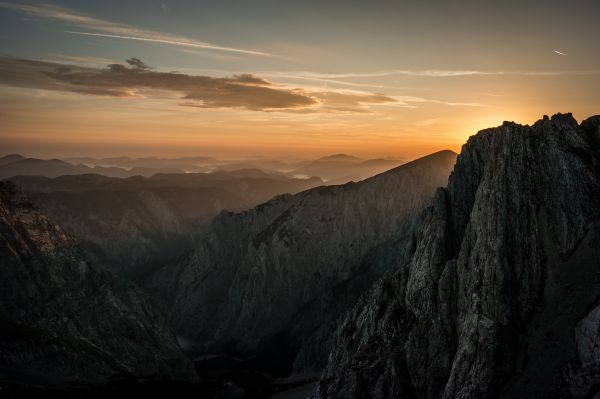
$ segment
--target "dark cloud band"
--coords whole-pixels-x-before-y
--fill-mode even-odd
[[[276,85],[258,76],[247,74],[236,75],[229,77],[214,77],[191,75],[173,72],[157,72],[138,58],[129,58],[126,64],[112,64],[104,68],[93,68],[43,61],[5,57],[0,59],[0,84],[22,87],[118,97],[153,96],[157,91],[166,92],[180,100],[184,100],[183,105],[205,108],[239,108],[261,111],[286,110],[295,111],[302,109],[308,112],[315,112],[323,107],[332,109],[343,105],[346,110],[365,111],[365,104],[387,103],[396,101],[392,98],[377,94],[351,94],[332,92],[314,92]]]

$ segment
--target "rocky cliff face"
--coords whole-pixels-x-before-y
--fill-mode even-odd
[[[113,377],[146,377],[154,379],[194,379],[195,375],[190,361],[183,356],[167,323],[135,286],[117,279],[112,274],[95,270],[82,259],[74,242],[57,226],[49,222],[22,194],[13,183],[0,182],[0,340],[0,380],[19,381],[24,384],[47,385],[77,383],[102,383]]]
[[[224,213],[215,219],[193,254],[176,265],[166,267],[155,275],[150,285],[159,297],[164,298],[179,334],[197,344],[198,353],[221,351],[238,354],[257,354],[271,364],[277,373],[289,374],[294,358],[296,370],[322,369],[336,318],[347,310],[364,290],[391,266],[398,263],[403,248],[412,244],[412,228],[417,217],[431,200],[436,187],[445,184],[456,157],[455,153],[443,151],[404,165],[359,183],[316,188],[294,195],[281,196],[251,210],[238,214]]]
[[[600,388],[600,358],[598,348],[600,340],[600,116],[592,117],[578,125],[571,115],[559,114],[527,126],[506,122],[500,127],[481,131],[465,144],[446,188],[438,190],[432,206],[425,211],[416,234],[416,242],[396,271],[378,281],[359,301],[337,330],[334,347],[316,395],[320,398],[377,398],[570,397],[585,398],[597,395]]]

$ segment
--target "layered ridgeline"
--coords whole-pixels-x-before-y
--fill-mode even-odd
[[[282,193],[294,193],[323,184],[320,178],[296,179],[267,174],[258,170],[239,170],[226,172],[178,174],[157,174],[151,177],[138,176],[124,179],[90,174],[50,178],[38,176],[18,176],[10,179],[21,186],[29,198],[53,220],[60,220],[64,230],[78,238],[87,258],[95,264],[124,276],[135,279],[151,272],[152,268],[174,260],[193,248],[194,240],[202,226],[224,209],[238,211],[245,210]]]
[[[288,374],[295,360],[296,370],[322,369],[336,318],[350,308],[358,296],[392,265],[398,264],[399,249],[412,243],[412,229],[417,217],[430,202],[437,187],[445,185],[457,155],[450,151],[442,151],[409,163],[359,183],[315,188],[295,195],[282,195],[253,209],[238,214],[224,213],[216,217],[192,254],[175,265],[169,265],[158,272],[148,285],[167,305],[179,336],[193,343],[195,353],[257,354],[275,373]]]
[[[92,167],[81,164],[73,164],[57,159],[48,159],[50,160],[31,158],[26,158],[18,154],[11,154],[0,158],[0,179],[24,175],[33,176],[56,177],[66,175],[99,174],[106,176],[126,178],[139,175],[146,176],[151,176],[158,173],[183,173],[183,170],[172,168],[153,168],[137,167],[127,168],[103,166],[94,166]]]
[[[464,145],[447,187],[438,191],[432,206],[425,212],[412,253],[393,275],[381,279],[360,300],[337,331],[334,348],[317,394],[319,398],[371,397],[376,398],[571,397],[582,398],[597,395],[600,381],[600,116],[592,117],[578,125],[571,115],[559,114],[527,126],[506,122],[500,127],[481,131]]]
[[[20,381],[22,384],[49,385],[76,383],[102,383],[115,376],[136,378],[141,377],[159,379],[195,379],[192,363],[180,351],[174,335],[164,319],[136,287],[116,279],[112,274],[96,271],[81,258],[73,241],[58,227],[37,211],[12,183],[0,182],[0,315],[0,380],[3,385]]]

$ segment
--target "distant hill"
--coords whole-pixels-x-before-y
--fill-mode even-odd
[[[126,177],[139,175],[146,176],[150,176],[159,173],[182,173],[182,170],[173,168],[149,168],[135,167],[128,170],[120,167],[103,167],[99,166],[91,167],[81,164],[76,165],[57,159],[46,160],[33,158],[24,158],[19,155],[10,155],[0,159],[0,179],[23,175],[51,177],[56,177],[66,175],[75,175],[96,173],[112,177]]]
[[[223,162],[211,157],[199,156],[193,157],[166,158],[154,157],[144,157],[140,158],[124,157],[97,158],[87,157],[82,157],[66,158],[65,161],[75,164],[83,164],[88,166],[115,167],[123,168],[128,170],[137,168],[150,169],[161,169],[165,171],[168,169],[181,172],[208,172]]]
[[[18,154],[10,154],[0,158],[0,166],[19,161],[24,159],[26,158]]]
[[[286,161],[267,159],[224,160],[208,157],[192,157],[170,158],[148,157],[143,158],[117,157],[104,158],[78,157],[48,160],[24,157],[18,154],[11,154],[0,159],[0,179],[23,175],[28,176],[43,176],[51,178],[66,175],[99,174],[104,176],[125,178],[139,175],[149,177],[158,173],[210,173],[255,170],[265,174],[301,178],[319,177],[328,185],[344,184],[350,181],[360,181],[405,163],[400,159],[364,159],[346,154],[335,154],[308,161]]]
[[[288,174],[294,176],[318,176],[325,180],[328,185],[337,184],[343,184],[352,181],[360,181],[401,165],[405,162],[401,160],[371,159],[367,160],[344,154],[338,154],[320,158],[306,165],[301,166]]]

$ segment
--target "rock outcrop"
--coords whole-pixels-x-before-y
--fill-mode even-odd
[[[251,210],[237,214],[225,212],[213,220],[208,231],[192,254],[177,264],[168,266],[158,272],[148,284],[158,297],[163,298],[178,334],[196,344],[195,353],[225,352],[240,355],[256,355],[267,363],[273,373],[289,374],[294,361],[296,370],[321,370],[324,365],[336,319],[353,305],[357,297],[391,266],[397,264],[405,246],[413,243],[413,227],[418,216],[430,202],[437,187],[445,184],[457,156],[452,151],[442,151],[401,166],[359,183],[315,188],[295,195],[280,196]]]
[[[570,114],[558,114],[527,126],[505,122],[502,126],[481,131],[464,144],[446,188],[438,190],[432,206],[426,210],[417,229],[415,245],[394,272],[381,279],[362,297],[337,330],[330,358],[315,396],[319,398],[509,398],[597,397],[600,387],[600,171],[600,116],[592,117],[578,125]]]
[[[4,383],[17,381],[26,385],[102,384],[113,378],[150,378],[154,380],[192,380],[196,378],[192,363],[182,353],[176,342],[175,336],[164,318],[134,285],[118,279],[110,273],[96,270],[83,260],[74,241],[38,211],[13,183],[0,182],[0,311],[0,380]]]

